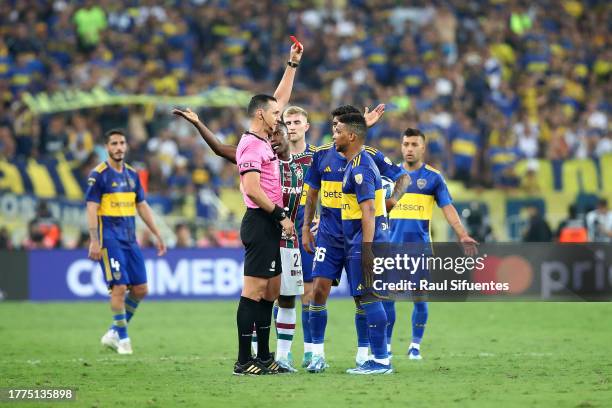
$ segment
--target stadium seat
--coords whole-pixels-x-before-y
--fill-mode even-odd
[[[610,153],[605,155],[600,158],[600,166],[602,186],[602,191],[608,193],[612,193],[612,153]]]
[[[554,176],[552,164],[549,160],[540,159],[537,160],[538,166],[537,174],[538,184],[542,192],[553,191],[554,189]],[[523,178],[527,171],[529,160],[524,159],[519,161],[516,165],[515,170],[517,176],[521,179]]]
[[[573,159],[571,160],[567,160],[563,163],[562,172],[562,192],[576,194],[580,192],[592,193],[596,193],[599,189],[598,174],[596,166],[592,160]]]
[[[18,168],[13,164],[5,160],[0,160],[0,190],[7,190],[12,192],[16,194],[24,194],[25,192],[24,184],[20,173]]]

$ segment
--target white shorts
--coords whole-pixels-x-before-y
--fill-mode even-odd
[[[300,252],[298,248],[289,248],[281,247],[280,250],[281,263],[282,267],[280,296],[291,296],[302,295],[304,292],[304,285],[302,268]]]

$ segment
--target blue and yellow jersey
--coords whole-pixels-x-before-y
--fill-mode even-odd
[[[346,158],[337,152],[333,143],[319,146],[314,154],[311,166],[305,180],[305,184],[320,191],[321,206],[320,219],[318,234],[325,234],[328,241],[338,248],[343,248],[341,209],[342,199],[342,183],[347,162]],[[392,161],[377,150],[366,145],[363,150],[372,159],[380,174],[396,181],[404,172],[402,168],[392,163]]]
[[[312,163],[312,159],[316,151],[316,147],[306,143],[305,151],[301,153],[297,153],[293,155],[293,159],[298,162],[301,166],[303,170],[303,175],[306,176],[309,170]],[[308,186],[305,182],[302,186],[302,191],[295,221],[295,225],[296,231],[301,243],[301,230],[303,225],[304,215],[304,210],[306,201],[306,197],[308,189]]]
[[[122,172],[118,172],[104,161],[94,169],[89,176],[86,197],[86,202],[95,202],[100,204],[98,211],[99,237],[100,241],[103,246],[105,241],[119,241],[136,242],[135,223],[135,217],[137,213],[136,204],[144,201],[145,197],[137,172],[130,166],[125,164]]]
[[[412,181],[396,205],[389,214],[390,230],[390,241],[394,243],[425,242],[431,242],[430,230],[434,201],[440,207],[452,204],[452,200],[444,179],[439,171],[425,164],[417,170],[408,173]]]
[[[341,211],[342,225],[346,248],[351,248],[357,245],[361,245],[363,241],[362,220],[363,216],[360,205],[364,200],[374,200],[375,212],[375,229],[373,242],[387,242],[388,238],[387,231],[384,193],[379,170],[372,157],[363,149],[356,157],[349,162],[345,171],[342,186]]]

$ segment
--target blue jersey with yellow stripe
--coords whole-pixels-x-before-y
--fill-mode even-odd
[[[412,181],[396,205],[389,214],[390,232],[390,241],[396,243],[421,242],[431,242],[430,230],[434,201],[440,208],[452,203],[451,197],[444,179],[440,172],[429,165],[423,164],[418,170],[408,172]]]
[[[372,157],[363,149],[356,157],[349,162],[345,171],[342,184],[341,213],[343,231],[346,248],[353,248],[362,244],[363,240],[362,221],[363,215],[359,204],[366,200],[374,200],[375,216],[375,226],[373,242],[384,242],[388,241],[385,207],[385,195],[382,185],[380,173]]]
[[[95,202],[100,204],[98,211],[99,235],[100,242],[104,246],[104,241],[113,241],[136,242],[135,228],[136,204],[144,201],[145,197],[137,172],[130,166],[125,164],[121,172],[116,171],[104,161],[94,169],[89,176],[86,197],[86,202]]]
[[[337,152],[333,143],[319,146],[313,157],[312,164],[306,176],[305,183],[311,188],[320,190],[321,205],[320,220],[318,234],[324,234],[330,245],[340,248],[344,248],[341,213],[342,195],[342,183],[347,162],[346,158]],[[380,174],[396,181],[404,172],[401,167],[393,164],[391,160],[374,148],[365,145],[363,151],[371,157]]]

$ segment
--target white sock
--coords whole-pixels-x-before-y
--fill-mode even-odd
[[[324,345],[323,343],[317,344],[312,343],[312,349],[313,355],[318,356],[324,356]]]
[[[252,340],[251,344],[253,355],[257,355],[258,347],[258,340],[255,328],[253,330],[252,336]]]
[[[420,345],[421,344],[412,342],[409,347],[409,349],[412,349],[413,348],[417,350],[420,350]]]
[[[312,348],[313,344],[311,343],[304,343],[304,353],[311,352],[312,352]]]
[[[358,347],[357,353],[356,360],[368,360],[369,358],[369,347],[365,346],[367,347]]]
[[[387,345],[387,349],[388,353],[391,352],[391,345],[389,342]]]
[[[281,308],[279,307],[276,321],[277,333],[278,338],[277,342],[276,359],[287,359],[292,345],[293,337],[295,332],[296,314],[295,308]]]
[[[381,364],[388,365],[390,364],[390,362],[389,358],[380,359],[374,358],[374,361]]]

